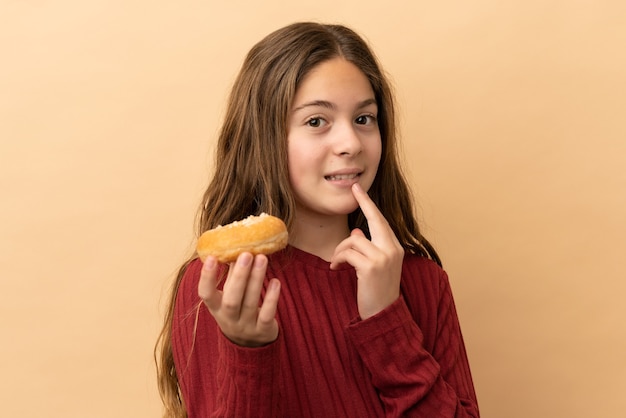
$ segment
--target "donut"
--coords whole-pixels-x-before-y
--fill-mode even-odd
[[[286,247],[288,240],[288,233],[285,223],[276,217],[263,213],[257,216],[253,216],[205,231],[198,239],[196,250],[199,257],[204,263],[207,256],[215,256],[219,262],[228,263],[236,260],[239,255],[244,252],[249,252],[253,254],[270,254]]]

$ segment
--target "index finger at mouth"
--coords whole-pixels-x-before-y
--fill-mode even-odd
[[[369,196],[357,182],[352,187],[352,191],[354,196],[369,224],[370,224],[370,221],[386,221],[384,217],[376,205]]]
[[[382,242],[383,241],[394,240],[395,236],[387,220],[366,192],[357,183],[353,187],[353,193],[366,219],[372,241]]]

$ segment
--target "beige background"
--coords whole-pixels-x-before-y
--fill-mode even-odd
[[[441,252],[452,281],[484,417],[622,417],[626,408],[626,266],[624,262],[626,227],[626,3],[620,0],[406,1],[393,2],[320,0],[313,3],[218,1],[1,1],[0,8],[0,374],[1,415],[28,417],[157,417],[160,409],[151,354],[172,273],[192,246],[193,218],[209,169],[211,149],[229,86],[247,50],[265,34],[290,22],[309,19],[349,24],[369,39],[389,72],[398,91],[407,160],[424,216],[424,230]]]

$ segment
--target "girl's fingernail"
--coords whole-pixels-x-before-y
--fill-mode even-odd
[[[249,253],[243,253],[238,257],[237,262],[237,264],[240,266],[245,267],[251,264],[252,255]]]
[[[268,287],[268,291],[275,291],[280,289],[280,281],[278,280],[271,280]]]
[[[254,267],[257,268],[263,268],[265,265],[267,260],[265,257],[261,256],[257,256],[254,260]]]
[[[207,257],[204,263],[204,268],[207,270],[213,269],[216,265],[217,263],[215,258],[213,257]]]

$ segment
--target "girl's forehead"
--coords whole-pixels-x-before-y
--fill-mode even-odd
[[[297,108],[303,104],[301,103],[315,100],[329,102],[349,100],[361,102],[374,98],[374,93],[370,81],[366,76],[355,64],[342,58],[335,58],[330,60],[320,63],[304,76],[297,88],[294,100],[293,107]]]

